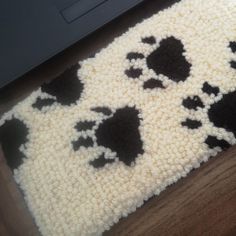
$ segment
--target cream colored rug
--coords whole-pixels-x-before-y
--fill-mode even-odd
[[[0,138],[8,164],[14,171],[15,179],[22,189],[27,203],[42,234],[46,236],[100,235],[120,219],[134,211],[153,195],[157,195],[169,185],[184,177],[194,168],[198,168],[200,164],[224,149],[236,143],[236,0],[183,0],[178,3],[135,26],[113,42],[94,57],[83,61],[67,70],[60,76],[51,82],[44,85],[2,117],[0,121]]]

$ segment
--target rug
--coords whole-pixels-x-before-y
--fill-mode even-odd
[[[75,235],[100,235],[123,217],[134,211],[153,195],[157,195],[167,187],[216,154],[236,143],[236,0],[183,0],[133,27],[92,58],[87,59],[69,68],[55,80],[44,84],[2,117],[0,123],[0,138],[7,162],[13,171],[15,180],[23,191],[25,199],[41,233],[46,236]]]

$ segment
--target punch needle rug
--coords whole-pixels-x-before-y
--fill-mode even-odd
[[[236,143],[236,0],[183,0],[162,11],[132,28],[92,58],[87,59],[68,69],[60,76],[51,82],[44,84],[2,117],[0,123],[0,136],[2,145],[8,164],[14,171],[15,179],[22,189],[30,210],[42,234],[46,236],[100,235],[120,219],[134,211],[153,195],[157,195],[169,185],[184,177],[194,168],[198,168],[203,161]]]

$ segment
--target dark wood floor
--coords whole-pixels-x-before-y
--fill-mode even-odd
[[[191,172],[188,177],[169,187],[157,197],[153,197],[142,207],[125,219],[123,219],[108,232],[104,234],[108,236],[137,235],[159,235],[167,236],[172,235],[188,235],[194,236],[207,235],[236,235],[236,146],[232,148],[207,162],[198,169]],[[146,0],[146,2],[120,17],[100,30],[61,53],[0,91],[0,115],[8,110],[32,91],[45,81],[51,79],[61,73],[67,66],[71,65],[77,61],[92,55],[110,42],[114,37],[119,35],[131,26],[161,9],[171,4],[172,0]],[[31,235],[35,236],[39,235],[31,216],[28,211],[21,193],[13,180],[12,175],[4,160],[4,155],[0,150],[0,236],[24,236]]]

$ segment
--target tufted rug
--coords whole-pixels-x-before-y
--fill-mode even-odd
[[[212,156],[236,143],[236,0],[182,0],[130,29],[120,37],[116,38],[111,44],[93,57],[80,62],[68,69],[61,75],[52,81],[44,84],[0,119],[0,138],[7,162],[13,171],[15,180],[23,191],[27,204],[42,234],[46,236],[100,235],[123,217],[134,211],[153,195],[157,195],[169,185],[184,177],[194,168],[198,168],[200,163],[208,160]]]

